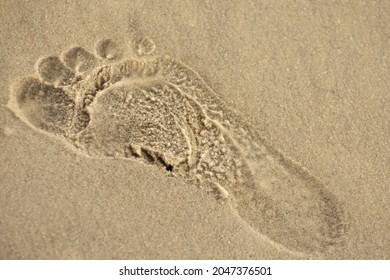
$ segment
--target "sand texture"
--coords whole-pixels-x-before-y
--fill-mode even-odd
[[[390,4],[366,1],[257,1],[253,3],[242,1],[17,1],[1,4],[1,75],[0,192],[0,259],[388,259],[390,255],[390,166],[390,60],[389,48]]]

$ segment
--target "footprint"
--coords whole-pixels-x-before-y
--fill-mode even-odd
[[[24,78],[13,87],[8,106],[19,118],[31,127],[63,139],[71,144],[84,154],[93,157],[131,158],[159,166],[174,176],[183,178],[213,194],[218,199],[223,201],[255,231],[278,247],[297,252],[309,254],[322,253],[342,245],[346,240],[347,219],[341,205],[325,187],[305,169],[275,149],[257,134],[256,130],[244,124],[234,112],[226,106],[196,72],[181,62],[170,57],[156,55],[153,40],[146,38],[131,42],[127,47],[108,39],[97,42],[95,54],[79,46],[73,47],[60,56],[49,56],[38,61],[36,67],[37,75]]]

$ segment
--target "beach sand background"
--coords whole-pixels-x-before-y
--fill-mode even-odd
[[[390,43],[390,2],[384,1],[212,1],[2,1],[0,5],[0,102],[6,105],[11,83],[19,77],[31,74],[36,60],[44,55],[57,54],[76,44],[92,50],[96,40],[107,38],[124,38],[135,26],[155,40],[158,52],[172,55],[194,68],[220,96],[277,148],[306,167],[335,194],[348,212],[349,222],[348,242],[345,246],[319,258],[344,259],[390,259],[390,253]],[[167,174],[154,166],[132,161],[93,159],[76,154],[60,141],[30,129],[5,108],[0,107],[0,259],[9,259],[288,259],[296,256],[275,248],[245,224],[225,206],[203,191]]]

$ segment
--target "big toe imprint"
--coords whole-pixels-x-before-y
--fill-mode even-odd
[[[69,128],[73,116],[74,108],[74,100],[65,93],[62,88],[56,88],[51,85],[45,84],[35,77],[26,77],[14,86],[12,95],[9,102],[8,107],[12,109],[20,118],[33,127],[49,132],[57,134],[64,135]]]
[[[133,49],[127,53],[127,47],[108,39],[97,42],[95,53],[77,46],[65,51],[61,57],[51,56],[37,61],[36,77],[28,77],[17,83],[11,93],[9,106],[21,119],[32,127],[64,139],[85,155],[96,157],[111,157],[136,160],[155,165],[196,185],[203,187],[217,198],[227,203],[239,217],[261,235],[278,247],[311,254],[341,246],[346,239],[346,217],[341,205],[319,180],[315,178],[306,170],[272,147],[251,127],[242,122],[238,116],[222,102],[218,96],[195,71],[181,62],[166,56],[155,55],[155,45],[148,37],[129,44]]]

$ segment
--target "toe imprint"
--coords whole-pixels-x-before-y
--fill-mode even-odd
[[[114,41],[110,39],[104,39],[106,40],[99,41],[96,45],[96,53],[102,58],[110,60],[118,59],[122,56],[122,52],[118,44]]]
[[[69,80],[73,78],[74,74],[71,69],[67,68],[57,56],[49,56],[38,61],[36,65],[38,73],[42,79],[48,83],[58,86],[66,84]]]
[[[51,56],[38,60],[36,68],[38,77],[28,77],[18,82],[11,92],[8,106],[22,120],[32,127],[64,139],[86,155],[96,157],[111,157],[138,160],[159,166],[171,174],[187,180],[205,189],[218,199],[227,203],[240,218],[260,234],[266,237],[277,246],[283,246],[291,250],[308,253],[322,252],[337,246],[341,246],[346,239],[346,217],[341,205],[325,186],[306,170],[268,144],[254,129],[244,124],[236,114],[226,106],[196,72],[179,61],[169,57],[156,55],[154,42],[146,37],[130,44],[135,48],[136,57],[126,56],[126,47],[108,39],[97,42],[95,54],[81,47],[76,46],[63,53],[61,57]]]
[[[73,70],[77,72],[82,73],[90,71],[94,68],[95,68],[98,62],[96,56],[92,53],[81,47],[74,47],[65,52],[62,57],[64,62],[66,66]]]

